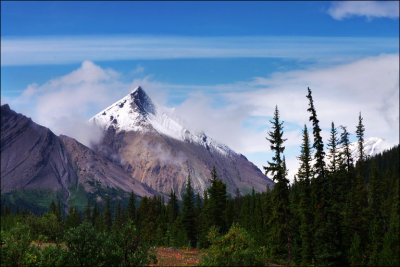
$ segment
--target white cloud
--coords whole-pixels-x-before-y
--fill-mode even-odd
[[[134,75],[143,73],[145,69],[144,68],[144,67],[140,65],[136,65],[138,66],[133,70],[131,71],[131,75],[132,74]]]
[[[19,98],[15,99],[9,99],[12,108],[15,108],[20,112],[29,116],[36,122],[49,128],[57,134],[65,134],[75,138],[88,146],[92,142],[98,141],[101,136],[101,132],[97,129],[92,128],[86,124],[87,118],[86,116],[92,108],[99,110],[109,103],[110,99],[116,100],[128,90],[127,85],[118,82],[119,74],[110,69],[103,69],[89,61],[84,61],[80,68],[64,76],[48,81],[42,85],[32,84],[28,86]]]
[[[275,105],[279,106],[281,120],[285,121],[285,129],[284,138],[287,138],[285,154],[290,175],[296,173],[298,165],[296,157],[299,153],[299,146],[301,142],[301,130],[305,124],[310,125],[308,120],[306,90],[308,85],[312,90],[325,144],[327,140],[331,122],[334,121],[336,126],[343,125],[348,126],[348,131],[354,133],[358,118],[358,111],[362,112],[366,129],[366,137],[376,136],[383,138],[392,145],[398,144],[399,120],[399,64],[398,53],[366,58],[349,63],[331,67],[276,73],[268,77],[258,77],[246,82],[208,86],[168,84],[153,80],[151,76],[133,80],[131,83],[120,82],[120,75],[111,69],[104,69],[90,62],[84,62],[80,68],[67,75],[50,81],[42,85],[30,85],[18,100],[10,101],[12,109],[14,104],[20,105],[18,111],[31,116],[37,122],[50,128],[58,134],[67,134],[87,144],[100,137],[94,130],[86,128],[84,122],[92,115],[124,96],[135,86],[141,85],[155,102],[164,105],[176,92],[185,94],[186,100],[172,109],[174,114],[180,117],[187,124],[189,129],[203,130],[210,136],[252,159],[261,168],[270,158],[269,145],[265,138],[270,126],[268,121],[273,114]]]
[[[376,18],[387,18],[394,19],[399,18],[399,1],[341,1],[339,2],[333,2],[331,6],[328,10],[328,14],[332,16],[335,20],[340,20],[355,16],[364,16],[369,19]]]
[[[80,37],[72,36],[32,37],[20,38],[2,37],[1,66],[78,63],[87,60],[96,61],[119,60],[132,60],[192,58],[241,58],[246,57],[311,59],[320,61],[325,60],[339,60],[362,57],[366,55],[376,55],[378,42],[380,51],[384,48],[384,52],[392,53],[398,49],[396,45],[398,38],[381,37],[377,38],[365,37],[328,37],[294,36],[290,37],[276,36],[260,36],[252,37],[248,36],[218,37],[146,36],[84,36]],[[142,72],[142,68],[138,65],[137,72]]]
[[[332,120],[337,124],[347,125],[350,131],[356,126],[359,110],[363,114],[367,135],[385,138],[393,144],[397,143],[399,124],[399,117],[398,113],[399,107],[398,99],[399,91],[399,60],[397,55],[384,55],[368,58],[351,63],[322,69],[295,71],[274,74],[269,78],[257,78],[253,84],[257,84],[257,88],[263,88],[246,92],[230,92],[225,95],[232,102],[237,102],[254,107],[252,115],[259,116],[272,115],[274,107],[277,103],[280,110],[282,119],[288,122],[292,122],[301,125],[308,122],[306,91],[307,85],[312,89],[319,120],[322,128],[329,129]]]

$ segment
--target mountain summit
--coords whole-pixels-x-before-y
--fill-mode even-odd
[[[264,191],[267,185],[272,186],[273,182],[262,173],[255,165],[248,161],[246,157],[233,151],[226,145],[218,143],[203,132],[192,131],[186,128],[180,120],[163,111],[165,109],[154,104],[143,88],[139,86],[126,96],[100,112],[89,120],[104,130],[105,136],[102,142],[93,148],[121,166],[134,178],[160,192],[167,194],[172,190],[181,198],[189,176],[191,178],[194,189],[201,194],[210,185],[211,169],[215,166],[220,179],[227,183],[227,191],[233,195],[239,190],[243,194],[250,192],[253,187],[257,191]]]
[[[89,121],[106,130],[110,127],[114,129],[117,133],[123,131],[127,132],[132,131],[143,132],[156,132],[181,141],[200,144],[206,148],[214,150],[224,154],[237,154],[225,145],[219,143],[209,137],[203,132],[193,132],[184,127],[179,120],[162,111],[159,107],[155,106],[150,98],[140,86],[135,88],[132,92],[123,98],[92,117]]]

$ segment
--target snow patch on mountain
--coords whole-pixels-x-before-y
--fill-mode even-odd
[[[386,150],[391,148],[390,144],[384,140],[378,137],[369,137],[364,140],[364,153],[365,157],[371,157],[380,153],[381,153]],[[350,144],[350,149],[352,157],[353,158],[355,162],[359,159],[358,142],[354,142]]]
[[[392,146],[387,142],[383,139],[378,137],[369,137],[364,140],[364,156],[367,157],[371,157],[383,152],[386,150],[390,149]],[[349,144],[349,147],[351,155],[353,159],[353,162],[356,163],[359,158],[358,143],[357,141]],[[326,164],[329,164],[330,159],[329,158],[329,152],[327,149],[325,160]],[[343,152],[344,148],[342,147],[341,146],[338,150],[339,152]]]
[[[237,154],[225,145],[219,143],[209,137],[203,132],[199,132],[191,131],[185,127],[180,119],[173,116],[171,111],[166,108],[161,108],[155,105],[142,88],[139,86],[129,94],[92,117],[89,121],[106,130],[112,126],[117,132],[124,131],[149,132],[154,131],[184,142],[195,143],[205,146],[208,150],[212,149],[224,155]]]

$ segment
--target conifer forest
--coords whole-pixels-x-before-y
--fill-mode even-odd
[[[249,194],[243,194],[238,190],[235,195],[227,194],[227,185],[221,181],[215,168],[210,170],[210,187],[201,194],[195,192],[192,186],[192,178],[188,176],[182,202],[171,189],[168,199],[156,196],[140,198],[132,193],[127,201],[118,201],[107,196],[105,203],[89,199],[83,211],[73,206],[68,207],[68,213],[61,202],[52,202],[46,212],[36,212],[24,207],[18,208],[1,203],[1,266],[140,266],[157,265],[156,247],[195,248],[201,251],[199,265],[210,266],[399,266],[400,247],[399,232],[399,159],[400,149],[398,145],[376,156],[368,157],[364,154],[364,127],[362,113],[348,115],[358,117],[358,124],[344,126],[332,121],[329,139],[323,140],[316,107],[318,100],[313,98],[312,91],[308,88],[304,99],[308,104],[309,124],[303,126],[301,152],[297,157],[300,165],[293,183],[289,183],[288,172],[285,160],[285,122],[281,120],[279,106],[275,107],[272,120],[266,123],[267,137],[273,157],[265,160],[264,171],[275,183],[272,188],[266,187],[263,193],[254,190]],[[353,159],[349,149],[351,135],[357,138],[359,159]]]

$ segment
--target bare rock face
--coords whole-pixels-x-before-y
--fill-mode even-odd
[[[78,179],[73,167],[71,160],[63,144],[56,135],[52,133],[49,129],[35,123],[30,119],[11,110],[7,104],[1,107],[1,192],[6,193],[14,190],[31,189],[49,189],[55,191],[62,190],[65,200],[69,195],[68,186]]]
[[[136,195],[143,197],[146,196],[148,197],[159,194],[146,185],[134,179],[123,170],[122,167],[112,162],[103,156],[80,143],[74,139],[61,134],[60,138],[64,144],[66,149],[68,152],[76,169],[80,184],[82,184],[86,192],[95,193],[98,188],[109,188],[120,189],[126,192],[132,192]]]
[[[148,185],[152,188],[160,192],[167,194],[172,190],[181,198],[184,191],[187,180],[190,175],[194,190],[201,194],[205,190],[210,186],[211,172],[214,165],[216,167],[218,178],[227,184],[227,190],[233,197],[236,193],[237,189],[243,194],[249,193],[253,187],[257,191],[265,191],[267,185],[273,188],[273,182],[263,174],[255,165],[250,162],[242,155],[235,154],[231,155],[226,155],[215,152],[195,143],[186,143],[161,134],[154,133],[124,132],[117,134],[110,129],[105,138],[103,143],[96,148],[107,156],[111,157],[115,160],[120,162],[126,172],[137,180]]]
[[[201,194],[210,186],[211,170],[215,165],[218,176],[227,186],[227,190],[233,197],[239,189],[241,194],[249,193],[253,188],[257,191],[265,191],[267,186],[273,187],[274,183],[244,156],[233,151],[228,147],[215,141],[203,133],[195,133],[187,129],[175,119],[171,117],[154,104],[141,87],[138,87],[125,97],[94,116],[90,121],[103,128],[105,132],[105,136],[101,144],[96,145],[93,149],[99,152],[112,161],[122,166],[125,171],[132,177],[158,191],[167,194],[172,190],[181,198],[190,174],[194,190]]]

